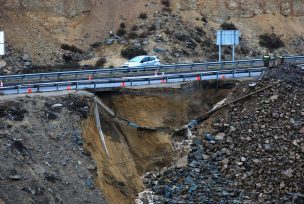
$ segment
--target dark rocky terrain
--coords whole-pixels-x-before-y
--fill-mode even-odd
[[[169,168],[160,174],[147,174],[145,181],[152,191],[159,196],[156,203],[282,203],[304,203],[303,171],[304,165],[304,137],[304,71],[294,66],[287,65],[280,68],[268,70],[264,77],[256,82],[255,86],[248,87],[248,82],[244,82],[237,86],[234,92],[228,101],[264,88],[269,87],[263,91],[246,99],[236,102],[220,112],[191,131],[194,136],[189,154],[178,161],[176,166]]]
[[[96,164],[92,159],[87,151],[83,148],[84,141],[81,126],[81,122],[88,117],[91,97],[89,94],[78,93],[71,95],[50,95],[22,96],[18,97],[14,96],[1,96],[0,105],[0,159],[1,163],[0,168],[0,203],[68,203],[106,203],[94,180],[96,176]]]

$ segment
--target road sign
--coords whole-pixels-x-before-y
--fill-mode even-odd
[[[0,55],[4,55],[5,54],[4,43],[5,43],[4,40],[4,32],[2,31],[0,31]]]
[[[218,31],[217,32],[217,45],[238,45],[239,43],[240,31],[238,30],[220,30]]]
[[[233,47],[233,61],[235,61],[235,45],[237,45],[239,44],[240,32],[239,30],[218,30],[216,34],[217,36],[216,43],[219,47],[219,61],[221,61],[221,54],[222,54],[221,50],[221,46],[224,45],[232,45]]]

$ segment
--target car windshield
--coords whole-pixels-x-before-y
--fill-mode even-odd
[[[139,62],[144,58],[140,56],[136,56],[138,57],[135,57],[129,60],[129,62]]]

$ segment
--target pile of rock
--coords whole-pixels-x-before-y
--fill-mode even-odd
[[[275,85],[244,101],[240,101],[219,113],[208,122],[212,121],[213,127],[207,130],[204,123],[195,132],[197,138],[193,142],[190,154],[185,158],[189,161],[178,161],[176,167],[168,169],[154,177],[150,177],[147,186],[157,194],[162,196],[163,200],[169,203],[200,203],[204,202],[211,203],[250,203],[254,202],[265,203],[304,203],[304,173],[304,92],[303,71],[294,67],[286,66],[279,69],[269,71],[253,88],[248,86],[248,82],[244,83],[235,90],[233,98],[239,98],[243,94],[247,94],[273,84]],[[283,80],[279,85],[278,80]]]
[[[235,181],[231,179],[227,179],[221,172],[221,163],[227,154],[226,150],[209,155],[207,155],[206,146],[213,147],[216,142],[198,139],[193,142],[192,150],[186,159],[185,166],[181,165],[181,166],[178,165],[174,168],[169,169],[163,173],[152,179],[152,181],[148,183],[149,188],[158,195],[162,195],[162,201],[169,203],[199,203],[203,201],[208,203],[231,202],[231,203],[235,202],[248,201],[248,196],[242,189],[238,188],[234,185]]]
[[[32,61],[31,57],[27,54],[22,54],[21,52],[17,51],[7,44],[5,46],[5,55],[1,57],[0,58],[0,74],[6,74],[19,73],[29,69],[32,65]]]

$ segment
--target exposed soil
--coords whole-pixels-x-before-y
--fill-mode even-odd
[[[110,203],[133,203],[136,196],[145,188],[139,176],[148,171],[154,170],[158,171],[162,168],[170,164],[175,155],[170,135],[167,133],[140,131],[114,120],[104,113],[101,114],[102,125],[110,152],[110,159],[107,159],[105,154],[101,147],[97,149],[92,139],[99,140],[96,131],[88,129],[86,132],[86,138],[90,138],[87,144],[98,166],[102,169],[98,171],[101,188]],[[190,119],[209,109],[212,105],[223,98],[228,94],[227,90],[220,90],[208,89],[208,85],[200,84],[188,84],[181,88],[155,88],[133,89],[124,89],[119,92],[100,93],[99,97],[113,109],[116,114],[142,126],[151,127],[164,127],[172,129],[176,128],[183,124]]]
[[[93,106],[92,95],[85,92],[65,92],[57,94],[34,94],[27,96],[5,96],[1,97],[0,110],[1,130],[0,139],[3,144],[1,160],[8,165],[0,165],[1,181],[0,197],[4,203],[53,203],[58,202],[69,203],[81,203],[85,202],[98,203],[133,203],[139,192],[144,191],[144,184],[140,177],[147,171],[159,171],[170,164],[180,152],[174,148],[169,134],[164,132],[146,131],[140,131],[113,118],[107,113],[100,109],[101,123],[110,157],[108,158],[100,140],[92,110]],[[226,97],[230,89],[220,89],[216,91],[213,84],[208,82],[185,84],[181,86],[133,89],[123,89],[118,92],[99,93],[99,97],[120,116],[140,125],[148,127],[164,127],[168,129],[174,129],[210,109],[212,105]]]

